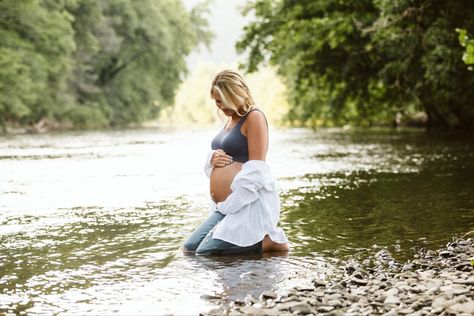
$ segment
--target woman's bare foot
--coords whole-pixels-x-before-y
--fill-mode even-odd
[[[273,242],[267,234],[263,239],[262,244],[262,252],[288,252],[290,248],[288,243],[282,243],[284,244]]]

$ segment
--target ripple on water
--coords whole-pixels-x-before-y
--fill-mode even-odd
[[[454,234],[472,230],[474,222],[474,145],[462,138],[437,138],[415,131],[355,131],[295,129],[273,134],[269,162],[279,181],[282,205],[281,224],[293,245],[289,256],[213,258],[185,256],[178,250],[181,242],[207,214],[207,180],[201,176],[202,159],[191,159],[188,153],[205,153],[214,132],[166,132],[153,130],[81,133],[58,135],[29,135],[0,142],[0,185],[2,194],[0,225],[2,239],[0,257],[0,313],[8,311],[36,314],[121,314],[156,313],[193,314],[211,309],[221,302],[244,298],[248,293],[258,297],[264,291],[287,291],[316,277],[325,280],[340,272],[346,261],[359,260],[386,248],[398,260],[403,260],[421,248],[437,248]]]

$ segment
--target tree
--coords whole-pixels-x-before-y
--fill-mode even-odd
[[[81,85],[79,81],[76,88],[79,100],[86,106],[98,106],[103,108],[102,112],[107,115],[107,119],[115,126],[130,122],[140,122],[157,116],[163,107],[172,103],[175,91],[186,69],[184,57],[201,41],[209,42],[209,33],[202,30],[206,23],[200,20],[201,25],[192,25],[191,21],[196,21],[192,14],[186,11],[179,1],[121,1],[96,2],[90,12],[98,10],[102,13],[102,17],[94,19],[95,25],[86,20],[78,20],[76,30],[91,28],[88,34],[93,34],[98,47],[91,45],[75,56],[84,61],[81,65],[86,69],[78,70],[90,85]],[[78,16],[83,12],[82,7],[77,7],[75,11]],[[87,6],[91,6],[90,1]]]
[[[402,0],[398,1],[378,0],[345,1],[335,0],[305,0],[301,1],[283,0],[275,1],[260,0],[249,3],[243,13],[254,12],[256,19],[246,27],[244,35],[237,45],[239,51],[249,51],[249,59],[243,67],[252,73],[260,64],[268,62],[278,66],[279,72],[286,80],[289,90],[291,109],[288,115],[290,120],[311,125],[354,123],[364,125],[391,121],[396,113],[404,113],[420,109],[427,112],[430,126],[471,128],[474,124],[474,88],[474,75],[466,69],[461,59],[462,49],[457,42],[456,27],[462,26],[469,30],[474,28],[474,2],[463,0],[446,2],[427,0]]]
[[[203,17],[207,9],[207,3],[200,4],[188,12],[179,0],[104,1],[96,0],[26,0],[22,1],[2,0],[0,4],[1,19],[0,24],[0,65],[2,69],[0,76],[0,122],[6,123],[33,124],[44,118],[62,122],[71,122],[78,127],[100,127],[110,125],[115,126],[138,122],[157,117],[163,108],[172,104],[176,89],[186,71],[185,56],[199,43],[209,44],[212,35],[207,28],[207,22]]]
[[[463,55],[463,60],[466,65],[473,65],[474,65],[474,39],[470,39],[465,29],[459,29],[459,28],[455,30],[460,34],[458,38],[461,45],[461,46],[465,47],[465,51]],[[472,66],[470,66],[468,69],[472,71],[473,70]]]
[[[59,9],[53,0],[36,1],[32,0],[19,1],[9,0],[1,0],[0,6],[0,121],[3,128],[7,121],[28,124],[38,121],[41,117],[53,115],[58,110],[57,105],[68,101],[66,96],[67,80],[70,75],[72,67],[72,61],[70,57],[75,48],[71,23],[73,17],[67,12]]]

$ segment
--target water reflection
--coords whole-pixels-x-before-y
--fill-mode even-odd
[[[306,255],[310,252],[323,253],[327,255],[345,258],[355,255],[366,255],[372,252],[367,249],[388,248],[398,260],[405,260],[414,254],[414,248],[421,246],[435,248],[450,239],[453,234],[459,235],[472,229],[474,221],[474,192],[473,179],[474,173],[471,169],[468,174],[448,175],[449,179],[440,174],[424,171],[417,175],[407,174],[378,174],[360,173],[349,176],[349,181],[354,185],[327,185],[312,192],[308,190],[289,191],[285,196],[286,201],[297,201],[297,208],[286,202],[284,214],[291,240],[302,240],[295,245],[294,250],[299,255]]]
[[[37,314],[126,314],[153,313],[196,314],[236,299],[243,300],[249,294],[257,297],[264,291],[285,291],[309,281],[317,272],[320,279],[330,279],[347,260],[364,257],[386,247],[398,261],[410,257],[417,247],[437,248],[453,236],[474,229],[474,146],[471,138],[463,136],[434,136],[418,131],[357,131],[292,129],[272,132],[268,161],[279,180],[282,200],[282,225],[292,244],[292,252],[287,256],[253,257],[206,257],[184,256],[179,249],[182,241],[206,215],[208,206],[208,183],[202,172],[202,163],[215,130],[171,131],[145,129],[107,132],[81,132],[47,135],[22,135],[3,137],[0,142],[0,313]]]
[[[211,295],[207,294],[201,297],[205,299],[212,300],[219,299],[220,303],[224,303],[244,298],[247,294],[258,298],[264,291],[276,290],[278,284],[282,282],[286,277],[283,272],[284,259],[289,256],[286,252],[281,254],[248,255],[244,256],[216,256],[208,257],[188,255],[188,259],[197,267],[206,271],[212,271],[216,280],[220,285],[221,288]]]

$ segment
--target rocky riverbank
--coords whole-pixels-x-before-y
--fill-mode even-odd
[[[328,281],[314,278],[311,286],[299,287],[283,295],[271,292],[264,293],[258,298],[248,296],[244,301],[236,301],[211,311],[206,315],[306,315],[310,314],[321,315],[474,315],[474,237],[454,240],[438,251],[424,251],[415,256],[416,258],[405,263],[399,263],[386,251],[380,251],[372,258],[361,263],[353,262],[346,265],[343,271]]]

